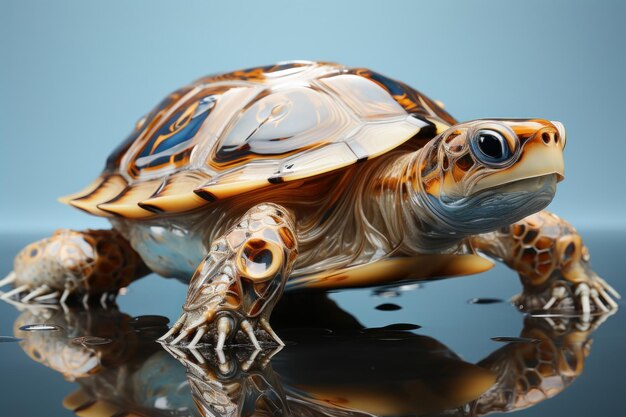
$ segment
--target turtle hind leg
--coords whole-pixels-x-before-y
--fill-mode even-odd
[[[587,315],[594,313],[606,313],[618,309],[615,300],[621,298],[617,292],[591,269],[588,250],[579,234],[568,222],[553,214],[546,211],[542,211],[498,231],[472,237],[473,246],[486,254],[500,259],[519,273],[524,291],[516,297],[515,301],[519,308],[525,310],[549,310],[581,313]]]
[[[190,282],[187,296],[180,319],[160,340],[173,346],[185,341],[188,347],[194,347],[200,342],[207,339],[213,343],[218,351],[238,337],[253,345],[255,349],[260,349],[259,336],[279,344],[283,344],[269,325],[269,318],[274,306],[282,294],[286,282],[293,268],[297,252],[295,225],[290,213],[282,207],[274,204],[260,204],[249,210],[234,227],[212,243],[209,253],[196,270]]]
[[[19,302],[25,303],[59,301],[63,303],[71,299],[82,301],[85,305],[91,300],[105,303],[117,294],[120,288],[127,286],[133,281],[147,274],[149,270],[127,241],[116,230],[94,230],[78,231],[62,229],[55,232],[52,236],[30,244],[20,251],[14,260],[14,270],[0,282],[0,287],[11,284],[13,289],[0,293],[0,299],[13,300],[17,298]]]

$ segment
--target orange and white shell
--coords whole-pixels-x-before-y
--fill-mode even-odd
[[[412,88],[367,69],[356,69],[329,63],[294,61],[203,78],[172,93],[137,123],[133,133],[109,156],[104,172],[92,184],[79,193],[66,197],[62,201],[98,216],[120,216],[133,219],[153,217],[163,213],[180,213],[198,208],[215,200],[227,198],[274,184],[312,177],[381,155],[411,139],[420,136],[432,137],[456,122],[440,106]]]

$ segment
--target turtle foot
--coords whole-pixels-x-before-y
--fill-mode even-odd
[[[18,282],[18,278],[16,273],[11,271],[4,279],[0,280],[0,288],[10,285],[14,285],[14,287],[6,292],[0,290],[0,299],[6,301],[17,301],[22,303],[43,302],[58,300],[62,294],[61,292],[54,290],[45,284],[35,286],[24,283]]]
[[[272,329],[268,321],[264,318],[243,318],[229,312],[216,314],[214,320],[208,320],[204,315],[199,316],[193,312],[185,312],[168,332],[161,337],[158,341],[170,346],[183,346],[189,349],[195,348],[200,345],[206,343],[214,346],[216,351],[223,351],[225,345],[251,345],[256,351],[268,346],[284,346],[284,344]]]
[[[588,316],[592,314],[604,314],[616,312],[619,306],[615,300],[621,298],[618,292],[605,281],[591,271],[585,278],[574,282],[563,279],[556,279],[551,285],[541,292],[529,291],[518,295],[514,300],[520,310],[529,311],[539,311],[572,314],[578,314],[584,316]]]
[[[14,270],[0,281],[0,288],[10,285],[14,287],[6,292],[0,291],[0,299],[7,301],[18,301],[22,303],[41,303],[46,304],[57,303],[63,305],[67,302],[82,302],[86,309],[91,304],[98,302],[105,308],[114,300],[120,290],[126,287],[134,280],[148,274],[148,268],[126,240],[116,230],[91,230],[79,231],[60,229],[51,236],[29,244],[17,254],[13,263]]]
[[[67,289],[63,291],[57,290],[46,284],[35,285],[25,284],[15,286],[15,287],[5,292],[0,290],[0,300],[16,305],[35,305],[39,304],[44,305],[59,304],[65,308],[69,298],[78,299],[87,310],[91,303],[97,302],[104,308],[108,308],[110,305],[115,304],[117,293],[104,292],[104,293],[95,295],[86,293],[80,296]],[[17,278],[15,273],[11,272],[7,277],[0,281],[0,288],[9,285],[14,284]]]
[[[296,258],[295,225],[288,212],[280,206],[268,203],[253,207],[224,235],[213,242],[209,253],[198,267],[190,283],[182,315],[175,325],[159,340],[170,345],[178,345],[186,343],[187,347],[195,347],[203,340],[215,345],[216,350],[221,351],[226,344],[250,344],[257,350],[261,348],[260,340],[279,345],[283,344],[269,324],[270,315],[283,290]]]

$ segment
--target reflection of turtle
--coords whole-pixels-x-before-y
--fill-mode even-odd
[[[332,288],[374,285],[392,281],[479,272],[492,263],[471,253],[473,248],[502,259],[520,271],[526,292],[519,300],[523,305],[591,311],[615,308],[607,287],[589,268],[586,248],[569,224],[544,212],[528,219],[523,218],[544,208],[553,198],[557,181],[563,177],[564,128],[560,123],[537,119],[517,120],[480,120],[459,124],[434,101],[405,85],[368,70],[323,63],[291,62],[204,78],[171,94],[138,123],[128,139],[109,156],[104,173],[85,190],[62,200],[89,213],[110,218],[115,231],[62,232],[25,248],[16,259],[15,270],[3,283],[14,282],[15,288],[4,296],[23,295],[25,300],[111,293],[144,273],[143,263],[158,274],[191,280],[182,317],[164,338],[172,345],[186,340],[193,346],[206,336],[221,349],[224,343],[245,335],[258,348],[257,337],[278,339],[267,321],[284,288]],[[129,250],[127,240],[139,256]]]
[[[582,317],[525,317],[521,337],[503,346],[476,364],[467,363],[446,346],[432,337],[407,331],[407,325],[382,328],[366,328],[323,294],[296,294],[288,294],[277,307],[273,325],[292,342],[288,347],[256,351],[245,345],[215,352],[211,347],[196,349],[160,348],[153,339],[164,330],[167,319],[157,316],[130,317],[114,308],[82,310],[77,308],[65,311],[55,306],[22,305],[26,309],[15,321],[15,335],[23,339],[20,344],[30,358],[63,374],[66,379],[74,381],[79,389],[65,398],[62,404],[80,416],[248,416],[299,416],[340,417],[441,415],[478,416],[527,408],[563,392],[582,372],[591,342],[591,335],[609,315],[595,315],[586,323]],[[59,330],[21,331],[21,325],[43,322]],[[107,339],[109,343],[76,343],[85,339]]]

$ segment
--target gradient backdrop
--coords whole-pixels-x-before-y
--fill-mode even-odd
[[[626,118],[626,1],[394,1],[297,0],[273,1],[130,1],[0,0],[0,235],[0,278],[9,271],[12,257],[21,246],[59,227],[106,227],[106,222],[56,202],[56,197],[79,190],[98,175],[109,152],[128,134],[137,119],[169,92],[203,75],[292,59],[326,60],[367,67],[404,81],[443,102],[458,120],[489,117],[541,117],[563,121],[568,130],[567,175],[551,208],[587,231],[586,237],[597,271],[626,295],[623,275],[624,229],[613,233],[596,230],[625,227],[624,122]],[[386,313],[373,309],[385,300],[371,295],[368,289],[335,293],[331,297],[368,327],[377,327],[395,323],[418,323],[425,334],[436,338],[470,361],[481,359],[498,347],[489,337],[518,335],[524,318],[507,303],[477,306],[465,302],[472,297],[507,298],[520,290],[515,274],[500,265],[479,278],[439,281],[393,299],[404,309]],[[625,335],[623,309],[594,335],[594,345],[583,376],[558,397],[515,415],[575,416],[616,415],[623,405]],[[0,381],[2,415],[48,415],[61,413],[61,398],[77,388],[61,380],[61,376],[27,358],[17,344],[3,343],[0,367],[9,377]],[[151,276],[132,285],[127,296],[118,299],[122,310],[131,315],[156,314],[177,318],[187,290],[184,284]],[[15,308],[0,302],[0,335],[10,335]]]
[[[0,11],[0,231],[43,231],[60,227],[101,227],[107,223],[55,202],[56,197],[81,189],[99,173],[109,152],[124,138],[138,118],[172,90],[202,75],[291,59],[327,60],[368,67],[403,81],[445,103],[449,111],[460,120],[489,117],[540,117],[562,121],[567,126],[566,177],[551,208],[581,228],[625,226],[624,142],[626,51],[626,1],[436,1],[275,1],[110,1],[106,2],[3,0]]]

